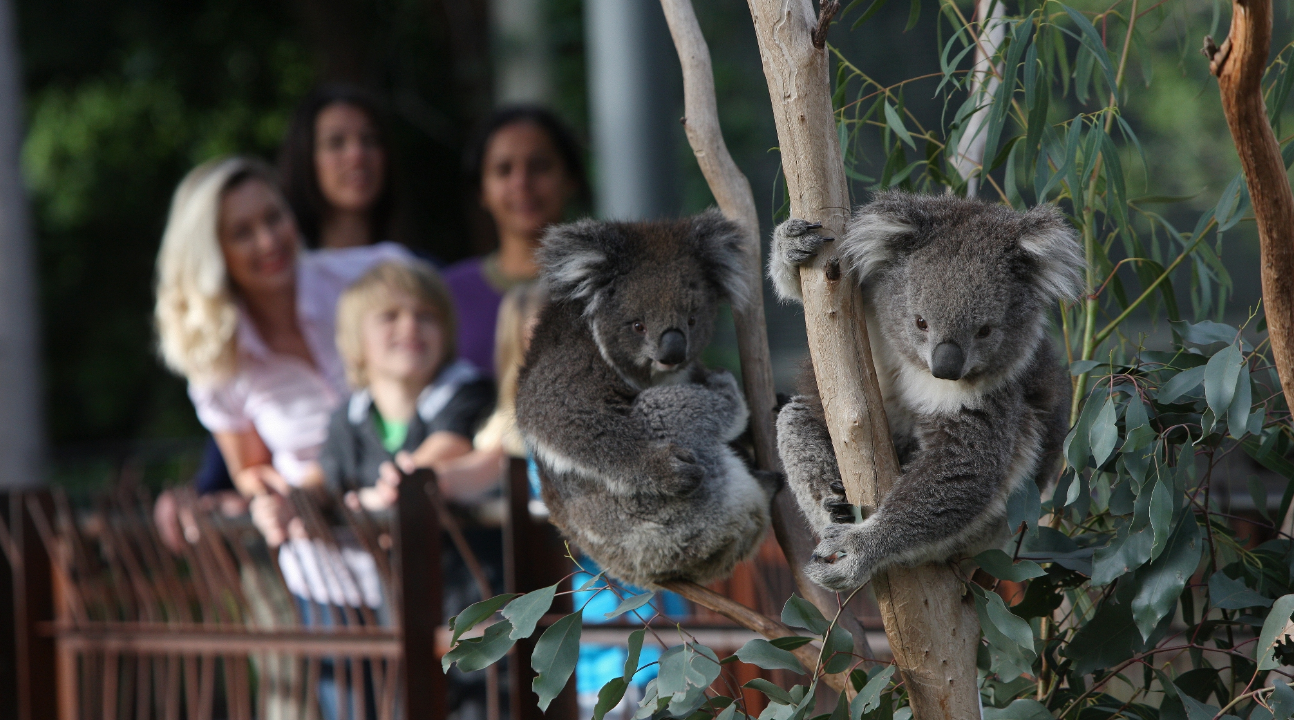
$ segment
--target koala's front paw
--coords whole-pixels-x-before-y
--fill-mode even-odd
[[[672,495],[686,495],[696,490],[701,484],[704,478],[704,469],[698,462],[696,455],[687,448],[672,443],[661,447],[657,454],[657,460],[661,471],[656,474],[659,479],[659,489],[662,493]]]
[[[774,230],[769,263],[769,274],[780,297],[785,300],[801,300],[801,294],[798,268],[814,260],[824,243],[835,239],[821,236],[816,232],[822,227],[820,223],[811,223],[797,218],[793,218],[784,222]]]
[[[854,525],[837,524],[829,526],[823,531],[821,540],[804,569],[809,578],[824,588],[837,592],[851,590],[869,582],[875,568],[862,551],[859,542],[859,528]]]
[[[822,227],[821,223],[812,223],[796,218],[791,218],[775,228],[773,240],[774,251],[784,262],[798,267],[812,261],[820,251],[823,244],[834,239],[817,234]]]

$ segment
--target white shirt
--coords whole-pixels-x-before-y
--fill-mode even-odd
[[[254,428],[272,454],[272,465],[291,485],[299,485],[310,462],[316,460],[327,435],[330,415],[348,393],[343,364],[335,344],[336,303],[344,290],[370,268],[383,261],[411,259],[411,255],[405,247],[389,242],[364,247],[304,252],[297,265],[297,313],[300,330],[315,362],[314,368],[299,358],[274,352],[265,344],[245,310],[241,306],[237,332],[238,368],[232,377],[214,386],[189,385],[189,393],[201,422],[210,432],[241,432]],[[380,606],[382,601],[374,559],[351,542],[338,553],[327,548],[321,540],[290,540],[280,548],[280,565],[290,592],[323,603]]]
[[[189,385],[189,393],[201,423],[211,432],[241,432],[254,428],[272,454],[272,464],[288,483],[298,485],[308,464],[316,459],[327,435],[329,416],[348,393],[344,368],[335,343],[336,304],[343,290],[371,267],[383,261],[410,259],[408,250],[394,243],[381,243],[373,246],[304,252],[297,263],[297,310],[299,327],[316,365],[312,367],[298,357],[273,352],[263,341],[245,310],[241,308],[237,331],[238,354],[237,369],[233,376],[217,385]]]

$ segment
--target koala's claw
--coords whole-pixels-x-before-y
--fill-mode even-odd
[[[776,228],[774,235],[774,245],[784,259],[794,265],[804,265],[811,261],[820,251],[823,243],[834,239],[820,236],[815,232],[822,227],[821,223],[811,223],[800,219],[792,218]]]
[[[853,524],[855,519],[853,507],[850,503],[839,501],[828,501],[823,504],[831,518],[833,523],[844,524]]]
[[[823,531],[821,540],[804,569],[807,575],[817,584],[834,591],[847,591],[860,586],[869,581],[873,571],[872,565],[855,545],[857,541],[856,526],[844,525],[831,525]]]

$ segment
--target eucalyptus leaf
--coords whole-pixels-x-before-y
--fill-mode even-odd
[[[1029,579],[1045,575],[1046,571],[1034,562],[1030,560],[1023,560],[1013,564],[1012,558],[1000,549],[991,549],[981,553],[974,558],[977,564],[988,573],[997,579],[1015,582],[1022,582]]]
[[[793,594],[785,604],[781,616],[782,622],[790,626],[804,628],[817,635],[822,635],[826,634],[830,625],[818,608],[808,601]]]
[[[1044,705],[1033,699],[1021,698],[1013,701],[1005,708],[984,707],[982,716],[983,720],[1050,720],[1055,717]]]
[[[860,720],[863,715],[869,713],[878,708],[881,702],[881,694],[890,683],[890,681],[896,670],[897,665],[888,665],[875,675],[871,677],[850,703],[850,720]]]
[[[557,588],[555,583],[554,585],[530,592],[512,601],[502,612],[503,616],[512,622],[514,628],[511,639],[516,640],[529,637],[533,634],[539,621],[551,607]]]
[[[1186,583],[1199,565],[1203,545],[1198,525],[1192,512],[1186,512],[1164,551],[1159,557],[1139,570],[1136,575],[1137,591],[1131,606],[1133,616],[1143,639],[1148,639],[1162,619],[1170,615]]]
[[[1276,680],[1273,684],[1273,690],[1270,700],[1273,712],[1273,720],[1287,720],[1294,715],[1294,690],[1285,680]]]
[[[621,702],[629,683],[623,677],[614,677],[601,688],[598,693],[598,699],[593,712],[593,720],[601,720]]]
[[[1113,398],[1111,397],[1106,400],[1097,416],[1094,420],[1089,434],[1091,450],[1096,466],[1100,467],[1109,457],[1113,450],[1118,439],[1117,418],[1117,412]]]
[[[905,127],[901,118],[887,99],[884,103],[884,115],[887,125],[895,134],[900,140],[911,147],[915,150],[916,146],[911,136]]]
[[[579,656],[579,642],[582,630],[582,613],[576,612],[559,619],[543,633],[535,644],[531,658],[531,664],[537,675],[532,682],[532,688],[538,696],[538,704],[541,710],[546,711],[550,703],[561,691],[574,671]]]
[[[1125,523],[1119,529],[1114,539],[1106,547],[1096,550],[1093,562],[1092,585],[1097,586],[1107,585],[1121,576],[1138,568],[1150,559],[1153,543],[1153,534],[1147,529],[1132,530],[1132,523]]]
[[[442,669],[447,672],[449,667],[456,663],[462,672],[473,672],[483,669],[496,662],[505,655],[515,642],[509,637],[513,626],[505,620],[489,626],[481,637],[467,639],[463,639],[442,657]]]
[[[640,658],[646,630],[644,629],[638,629],[630,634],[627,644],[627,655],[624,667],[623,677],[626,681],[631,680],[636,675],[639,670],[638,666]]]
[[[1103,406],[1090,395],[1083,407],[1078,420],[1068,435],[1064,444],[1063,452],[1071,467],[1080,472],[1087,467],[1091,451],[1089,434],[1093,424]],[[1066,504],[1074,502],[1071,497]]]
[[[451,647],[457,643],[461,635],[492,615],[514,598],[519,597],[514,594],[504,594],[472,604],[450,620],[449,626],[452,631]]]
[[[1239,349],[1232,345],[1212,356],[1205,368],[1205,395],[1209,407],[1218,418],[1225,415],[1235,395],[1236,384],[1243,359]]]
[[[1242,437],[1248,431],[1247,427],[1252,406],[1252,383],[1248,364],[1241,362],[1235,385],[1235,394],[1228,410],[1228,429],[1231,436],[1238,439]]]
[[[1037,656],[1033,644],[1033,634],[1028,622],[1011,613],[996,593],[987,592],[972,584],[971,588],[985,639],[988,643],[992,663],[991,668],[1004,681],[1008,682],[1030,671]]]
[[[1149,506],[1149,521],[1154,539],[1151,552],[1151,559],[1157,559],[1167,545],[1169,536],[1174,508],[1172,495],[1174,491],[1163,478],[1156,480],[1151,496]]]
[[[1037,483],[1029,478],[1018,484],[1008,497],[1007,504],[1007,521],[1008,527],[1013,534],[1023,522],[1028,528],[1038,528],[1038,519],[1041,514],[1041,498]]]
[[[759,677],[744,684],[743,687],[754,689],[766,695],[772,702],[784,705],[792,705],[796,702],[787,691],[772,683]]]
[[[648,603],[654,596],[654,592],[648,592],[643,594],[627,596],[613,611],[603,614],[608,619],[616,617],[624,613],[632,611]]]
[[[1206,366],[1200,366],[1185,370],[1175,375],[1165,383],[1160,389],[1156,399],[1161,404],[1171,404],[1184,395],[1197,389],[1204,380]]]
[[[1278,598],[1274,603],[1262,627],[1256,648],[1257,670],[1262,671],[1275,669],[1280,663],[1275,659],[1273,646],[1294,613],[1294,593]]]
[[[1210,578],[1208,584],[1210,604],[1214,607],[1227,610],[1238,610],[1256,606],[1269,607],[1274,603],[1270,598],[1265,597],[1248,588],[1242,581],[1227,577],[1223,571],[1217,571]]]
[[[734,654],[743,662],[754,665],[767,670],[781,669],[803,674],[807,672],[794,654],[774,646],[768,640],[757,638],[749,641]]]

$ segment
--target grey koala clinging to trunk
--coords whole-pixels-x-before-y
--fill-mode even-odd
[[[741,304],[753,290],[743,264],[741,232],[714,210],[674,222],[604,223],[588,220],[549,229],[538,257],[553,302],[541,313],[519,380],[516,410],[518,427],[541,467],[543,497],[554,523],[611,575],[630,583],[649,586],[675,578],[705,583],[724,577],[755,550],[765,534],[775,482],[761,474],[757,481],[727,444],[743,432],[749,411],[731,374],[706,370],[696,359],[711,339],[716,312],[722,299]]]
[[[1070,385],[1046,334],[1048,309],[1059,299],[1078,295],[1084,263],[1075,234],[1055,206],[1042,205],[1022,214],[1008,207],[951,196],[886,192],[856,211],[838,244],[842,269],[864,290],[867,328],[884,406],[901,465],[901,475],[870,517],[857,524],[845,496],[814,378],[808,377],[801,392],[778,414],[778,446],[789,486],[821,541],[805,570],[814,581],[835,591],[858,587],[889,565],[938,561],[1000,544],[1005,537],[1005,500],[1020,483],[1035,481],[1042,487],[1054,477],[1068,423]],[[820,226],[792,218],[775,229],[768,271],[781,298],[800,302],[799,267],[812,261],[828,239],[816,234]]]

